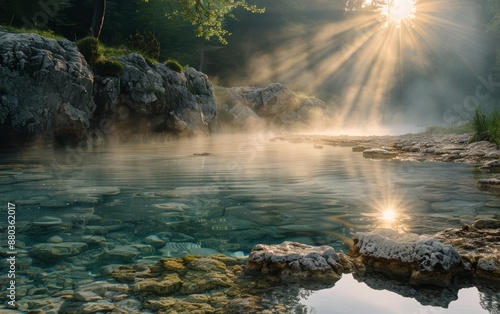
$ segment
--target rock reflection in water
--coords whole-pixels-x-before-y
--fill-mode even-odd
[[[382,276],[372,274],[367,277],[352,276],[344,274],[343,278],[331,288],[317,291],[309,291],[304,295],[298,295],[302,298],[299,303],[305,306],[305,312],[318,314],[327,313],[359,313],[363,312],[388,314],[393,313],[462,313],[466,314],[475,313],[499,313],[500,308],[499,288],[477,285],[473,288],[470,283],[462,283],[452,287],[441,288],[433,287],[417,287],[395,281]]]

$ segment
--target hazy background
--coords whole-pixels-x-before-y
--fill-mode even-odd
[[[271,82],[278,81],[297,91],[313,95],[338,108],[342,113],[343,120],[360,127],[368,121],[385,124],[415,126],[449,123],[443,116],[454,104],[462,105],[466,97],[475,93],[479,75],[486,77],[495,61],[496,40],[485,30],[487,17],[478,1],[455,0],[417,1],[416,29],[401,29],[401,37],[412,37],[411,42],[402,38],[399,44],[386,49],[374,49],[374,42],[380,39],[377,33],[381,23],[359,23],[357,19],[373,21],[374,17],[367,12],[346,14],[344,1],[313,0],[309,1],[278,0],[274,1],[261,1],[268,9],[264,15],[242,14],[237,22],[231,23],[229,27],[233,34],[227,46],[206,53],[202,69],[218,84],[226,86],[243,85],[263,86]],[[394,55],[391,60],[384,60],[391,51]]]
[[[323,99],[337,114],[337,119],[331,123],[333,128],[371,128],[369,132],[377,126],[387,126],[410,130],[438,124],[449,124],[467,120],[476,105],[488,110],[498,106],[500,85],[486,90],[480,83],[493,73],[499,82],[500,59],[497,55],[497,47],[500,41],[500,0],[417,0],[416,18],[411,26],[385,27],[380,14],[371,7],[362,7],[368,0],[250,0],[248,2],[266,8],[265,14],[254,14],[241,10],[234,11],[236,19],[226,19],[225,26],[232,33],[226,46],[215,40],[208,41],[194,36],[194,26],[179,18],[166,19],[165,14],[171,9],[164,0],[108,0],[105,23],[100,40],[107,45],[123,45],[132,34],[152,32],[161,44],[160,62],[170,58],[205,72],[212,82],[225,87],[240,86],[265,86],[273,82],[283,83],[293,90]],[[94,0],[53,0],[57,5],[57,14],[51,16],[46,27],[73,40],[87,36],[94,5]],[[0,24],[22,26],[24,18],[31,18],[40,9],[37,0],[0,0]],[[486,96],[479,100],[475,96],[479,87]]]

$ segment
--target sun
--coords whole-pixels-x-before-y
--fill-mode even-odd
[[[387,209],[382,212],[382,214],[381,219],[386,222],[391,223],[396,219],[396,212],[392,209]]]
[[[385,26],[396,26],[398,29],[403,24],[413,27],[416,17],[417,7],[416,0],[364,0],[362,6],[363,8],[370,7],[374,8],[378,12],[380,13],[381,17],[385,24]]]
[[[403,22],[411,26],[416,17],[416,0],[385,0],[383,5],[380,6],[380,11],[384,16],[388,24],[396,25],[396,27],[400,27]]]

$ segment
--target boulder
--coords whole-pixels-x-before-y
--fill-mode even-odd
[[[93,113],[96,107],[93,100],[93,90],[94,76],[85,60],[74,43],[64,39],[56,40],[29,33],[11,33],[0,30],[0,143],[4,146],[27,144],[39,138],[51,141],[55,139],[61,143],[80,141],[86,137]]]
[[[291,91],[284,85],[280,83],[273,83],[264,88],[254,87],[234,87],[230,89],[227,103],[228,111],[238,118],[236,122],[243,120],[245,126],[249,120],[255,122],[256,117],[260,118],[272,127],[291,129],[319,127],[326,126],[322,122],[327,122],[332,115],[325,103],[318,99],[313,97],[309,97],[302,94]],[[251,110],[242,109],[246,107]]]
[[[341,253],[337,254],[333,248],[328,246],[311,246],[294,242],[285,241],[281,244],[275,245],[267,245],[261,244],[254,246],[249,256],[248,261],[245,267],[245,272],[250,273],[260,273],[266,275],[277,275],[281,280],[294,282],[299,281],[306,281],[331,282],[337,281],[341,277],[344,267],[341,263]]]
[[[118,77],[105,77],[94,74],[74,43],[64,39],[56,40],[29,33],[11,33],[0,29],[0,142],[3,146],[32,144],[36,140],[40,138],[50,143],[55,142],[62,144],[99,144],[103,136],[118,135],[123,139],[166,132],[181,135],[208,134],[217,130],[217,109],[213,94],[213,88],[206,75],[191,68],[179,73],[172,70],[162,63],[148,64],[142,56],[134,53],[115,59],[124,66],[124,72]]]
[[[152,65],[147,63],[141,55],[133,53],[116,59],[124,65],[124,71],[119,78],[97,77],[95,97],[97,105],[101,108],[97,114],[95,125],[103,127],[102,121],[112,121],[113,128],[105,128],[103,133],[114,132],[123,139],[127,139],[138,134],[168,132],[187,135],[208,134],[217,129],[217,111],[213,93],[213,88],[206,75],[191,67],[180,73],[170,69],[162,63]]]
[[[238,104],[229,110],[229,114],[233,116],[232,124],[239,127],[243,129],[250,130],[258,128],[262,126],[264,122],[253,110],[246,106]]]
[[[415,285],[428,284],[439,286],[447,286],[451,285],[454,275],[462,269],[462,265],[460,255],[452,246],[444,244],[435,238],[408,233],[401,233],[388,229],[377,229],[370,232],[358,233],[353,237],[354,245],[349,252],[349,256],[356,259],[357,270],[361,273],[368,271],[381,272]]]

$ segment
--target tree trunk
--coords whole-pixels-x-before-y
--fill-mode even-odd
[[[105,15],[106,9],[106,0],[95,0],[94,12],[91,24],[91,28],[92,36],[95,38],[99,38],[99,37],[101,33],[104,22]]]

